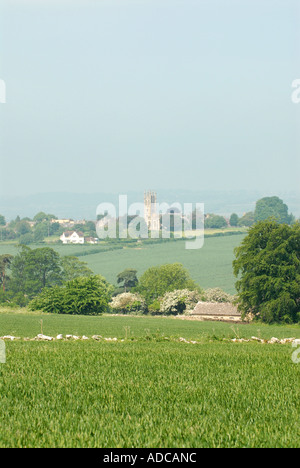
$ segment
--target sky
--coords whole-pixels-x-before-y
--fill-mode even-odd
[[[235,190],[246,189],[273,191],[299,190],[300,148],[300,104],[291,102],[292,82],[300,77],[300,0],[6,0],[0,0],[0,77],[6,84],[6,104],[0,104],[0,195],[11,196],[53,192],[73,192],[82,193],[143,191],[147,189]]]

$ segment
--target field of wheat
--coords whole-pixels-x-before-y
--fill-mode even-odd
[[[300,364],[295,364],[291,359],[293,348],[289,345],[267,345],[255,342],[231,342],[232,337],[249,337],[254,334],[263,337],[300,337],[300,327],[263,326],[189,321],[172,318],[103,316],[99,317],[57,316],[9,312],[4,310],[0,315],[0,336],[11,334],[20,339],[12,341],[6,340],[6,363],[0,364],[1,409],[0,414],[0,447],[185,447],[298,447],[299,443]],[[86,340],[29,341],[42,332],[51,336],[71,334],[86,335]],[[91,337],[96,334],[102,337],[96,340]]]

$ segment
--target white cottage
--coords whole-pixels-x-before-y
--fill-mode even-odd
[[[60,236],[60,240],[61,240],[63,244],[84,244],[85,241],[83,232],[78,231],[66,231]]]

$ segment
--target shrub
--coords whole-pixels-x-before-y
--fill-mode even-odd
[[[145,313],[147,309],[146,307],[145,300],[138,294],[134,294],[129,292],[125,292],[113,297],[113,298],[109,305],[114,312],[126,314],[133,312],[139,313],[137,312]]]
[[[50,288],[46,288],[35,298],[29,303],[29,309],[34,310],[42,310],[49,313],[88,315],[98,315],[109,310],[109,303],[113,288],[100,274],[88,277],[80,277],[68,282],[63,286],[57,286]]]
[[[15,294],[11,291],[7,291],[3,292],[1,289],[0,294],[0,305],[4,305],[4,306],[13,308],[24,307],[28,304],[29,300],[26,296],[20,292]]]
[[[228,302],[232,303],[234,300],[234,296],[231,295],[227,293],[220,288],[211,288],[204,291],[203,300],[207,302],[219,302],[223,303],[224,302]]]
[[[155,315],[160,313],[160,307],[161,305],[159,299],[155,299],[148,307],[148,310],[150,314]]]
[[[163,297],[160,304],[160,313],[167,315],[176,315],[184,313],[188,313],[193,310],[196,305],[200,299],[200,294],[196,291],[191,291],[187,289],[181,290],[176,290],[172,292],[167,292]]]

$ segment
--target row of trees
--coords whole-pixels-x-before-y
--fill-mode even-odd
[[[0,302],[6,304],[25,306],[28,302],[45,289],[64,284],[69,281],[82,276],[92,276],[93,272],[88,268],[85,262],[81,262],[77,257],[69,256],[61,257],[57,252],[50,248],[46,247],[34,249],[23,245],[16,256],[6,254],[0,256]]]
[[[21,219],[18,215],[12,222],[7,223],[4,216],[0,214],[0,240],[18,240],[20,244],[25,245],[42,242],[46,238],[52,236],[60,236],[66,228],[55,222],[58,218],[52,214],[47,214],[43,212],[40,212],[35,215],[33,219],[26,217]],[[81,231],[88,237],[96,237],[96,223],[92,221],[87,221],[83,224],[73,225],[72,229]]]
[[[237,280],[236,284],[237,294],[235,301],[243,317],[251,315],[253,319],[258,319],[268,323],[276,322],[295,323],[300,321],[300,225],[297,221],[291,226],[273,219],[260,221],[250,228],[248,233],[239,247],[235,249],[235,258],[233,262],[233,270]],[[185,310],[195,305],[200,298],[205,300],[205,292],[193,281],[188,272],[181,264],[175,264],[152,267],[145,271],[138,280],[135,270],[126,270],[118,275],[118,282],[123,286],[124,292],[115,296],[111,303],[112,307],[123,312],[136,311],[158,313],[181,313]],[[114,295],[112,287],[110,294]],[[225,297],[220,300],[229,300]]]
[[[189,272],[180,264],[177,263],[148,268],[138,281],[134,270],[126,270],[118,275],[118,279],[122,279],[123,286],[127,291],[118,294],[114,286],[109,284],[102,276],[96,275],[77,278],[62,285],[49,288],[44,288],[42,292],[30,302],[29,307],[33,310],[43,310],[47,312],[81,314],[96,314],[116,311],[126,313],[132,312],[145,313],[158,313],[160,308],[158,299],[168,293],[185,290],[187,292],[185,300],[191,292],[199,300],[200,289],[190,277]],[[176,309],[177,313],[182,312],[186,306],[181,296],[181,309]]]
[[[32,242],[41,242],[45,237],[59,234],[60,227],[58,223],[52,223],[51,219],[58,219],[53,215],[40,212],[32,219],[26,217],[22,219],[18,216],[13,220],[8,223],[6,223],[4,216],[0,216],[0,240],[19,240],[20,243],[24,244],[28,244]]]
[[[219,229],[226,228],[228,225],[232,227],[250,227],[256,223],[256,222],[265,220],[271,217],[275,218],[280,223],[285,223],[289,225],[293,224],[295,221],[295,217],[291,214],[289,214],[287,205],[277,196],[265,197],[257,201],[255,207],[254,211],[247,212],[240,217],[235,213],[232,213],[228,221],[224,216],[211,213],[205,216],[204,227],[207,228]],[[193,221],[193,228],[195,228],[195,224]]]
[[[133,270],[128,269],[118,275],[118,279],[122,278],[122,283],[127,284],[126,291],[120,293],[101,276],[80,277],[72,280],[61,286],[55,286],[51,288],[46,288],[35,298],[29,303],[29,308],[33,310],[42,310],[46,312],[69,314],[99,314],[105,312],[149,314],[177,315],[193,310],[199,300],[215,300],[219,302],[228,302],[233,298],[217,288],[204,291],[193,281],[188,272],[181,264],[175,263],[148,268],[138,280]]]
[[[28,244],[41,242],[46,238],[50,236],[60,236],[65,229],[54,221],[58,218],[54,215],[40,212],[35,215],[33,219],[27,218],[20,219],[19,216],[14,220],[7,224],[4,216],[0,214],[0,240],[12,240],[17,239],[20,244]],[[257,201],[254,211],[246,213],[240,217],[234,212],[227,221],[223,216],[211,213],[206,216],[204,226],[206,228],[220,229],[225,228],[229,225],[233,227],[251,227],[255,223],[273,217],[280,223],[284,223],[291,225],[295,220],[294,216],[288,213],[288,206],[278,197],[265,197]],[[82,231],[87,236],[96,237],[96,223],[92,221],[86,221],[85,223],[72,226],[72,229]],[[175,230],[175,220],[176,216],[182,216],[171,212],[170,227],[171,232]],[[195,223],[196,215],[193,211],[191,218],[191,228],[195,229]],[[132,216],[127,218],[127,225],[135,217]]]
[[[278,196],[271,197],[265,197],[257,201],[253,212],[249,212],[245,213],[241,218],[235,212],[231,216],[229,222],[231,226],[241,226],[250,227],[257,222],[266,220],[270,218],[274,218],[278,222],[281,224],[284,223],[290,225],[295,222],[295,217],[291,214],[288,213],[288,207]]]
[[[158,313],[180,313],[187,309],[196,299],[205,298],[205,292],[196,284],[182,265],[177,263],[148,268],[138,279],[136,269],[126,269],[117,276],[117,287],[112,286],[102,277],[93,273],[86,264],[71,256],[62,257],[50,247],[31,249],[27,246],[22,246],[17,256],[5,255],[0,256],[0,302],[8,304],[28,305],[34,309],[40,309],[47,312],[89,314],[97,314],[114,309],[119,310]],[[237,278],[236,286],[237,292],[236,303],[243,316],[250,315],[265,322],[289,322],[294,323],[300,321],[300,225],[297,221],[291,226],[274,219],[259,221],[252,226],[241,244],[235,251],[235,258],[233,262],[233,271]]]
[[[24,306],[37,297],[51,297],[54,303],[60,303],[53,298],[60,297],[61,291],[66,291],[65,286],[80,287],[83,293],[83,285],[95,285],[106,283],[112,297],[119,293],[133,291],[141,294],[149,306],[158,298],[166,292],[181,289],[200,290],[196,283],[192,280],[188,272],[182,265],[178,263],[149,268],[138,281],[136,269],[126,269],[117,276],[117,287],[109,285],[104,278],[94,274],[88,267],[86,263],[73,256],[60,256],[54,249],[47,247],[32,249],[28,246],[20,246],[18,254],[14,256],[8,254],[0,256],[0,303]],[[85,300],[90,300],[88,290]]]

